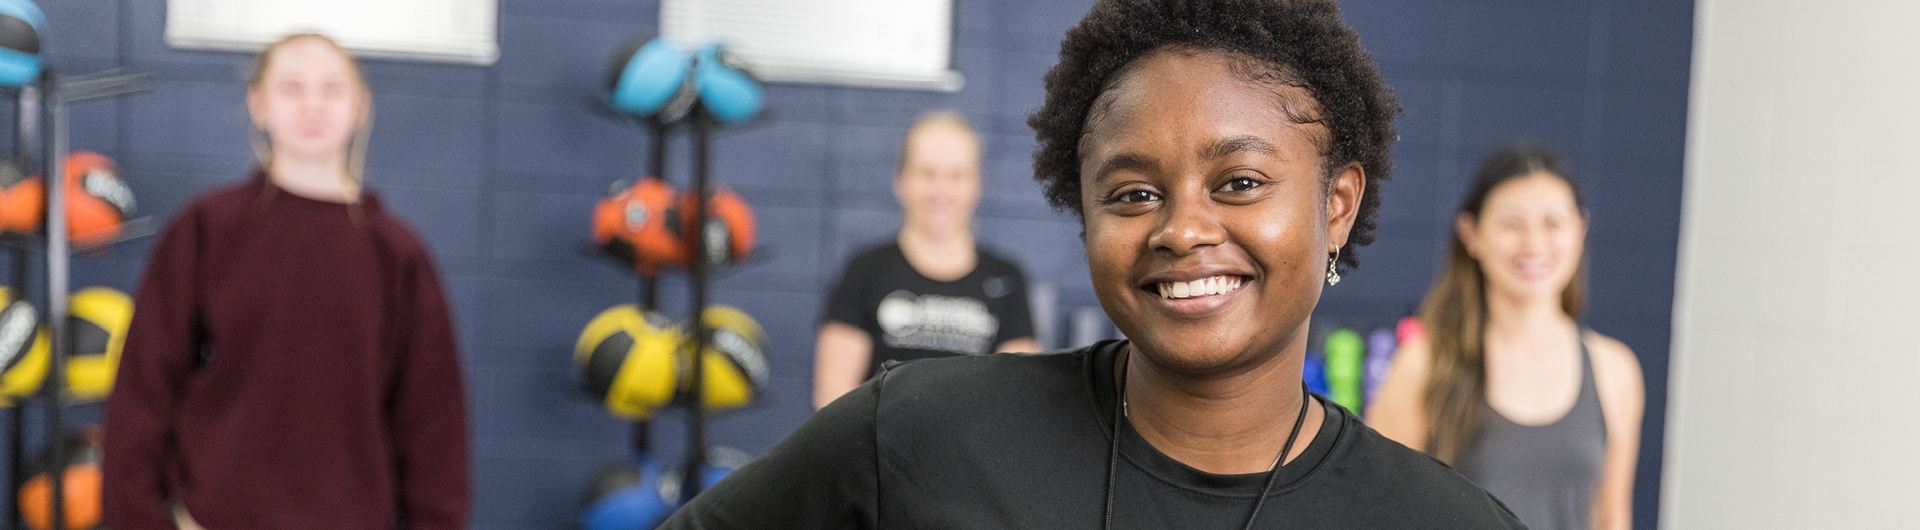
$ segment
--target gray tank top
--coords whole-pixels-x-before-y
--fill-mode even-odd
[[[1482,423],[1477,439],[1455,460],[1455,469],[1502,501],[1520,520],[1533,530],[1589,529],[1592,501],[1602,467],[1606,442],[1605,424],[1591,369],[1591,362],[1583,339],[1580,347],[1582,372],[1581,381],[1575,404],[1563,417],[1548,425],[1528,426],[1515,423],[1482,403]]]

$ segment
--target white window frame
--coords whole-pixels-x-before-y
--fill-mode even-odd
[[[964,77],[954,69],[954,0],[661,0],[661,35],[687,47],[715,41],[724,42],[750,64],[755,74],[765,81],[914,89],[953,92],[964,86]]]
[[[498,0],[168,0],[164,39],[171,47],[228,51],[252,51],[294,33],[322,33],[362,57],[489,65],[498,60]]]

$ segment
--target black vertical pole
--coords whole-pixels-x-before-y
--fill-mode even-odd
[[[692,192],[696,194],[693,208],[692,247],[691,281],[693,345],[684,361],[690,365],[688,428],[689,438],[685,480],[683,488],[683,503],[698,494],[703,484],[701,473],[705,466],[706,450],[704,431],[704,370],[701,353],[709,341],[709,331],[702,318],[706,304],[708,272],[707,227],[707,202],[710,172],[710,118],[703,108],[696,107],[692,115],[694,148]]]
[[[71,345],[67,315],[70,258],[64,195],[64,157],[66,150],[64,101],[59,92],[57,71],[49,66],[40,77],[45,157],[43,163],[47,204],[45,226],[47,245],[47,319],[50,329],[51,345],[48,370],[43,391],[47,398],[47,451],[54,469],[50,471],[52,506],[50,529],[65,529],[64,463],[64,395],[65,381],[64,367]]]
[[[24,448],[25,414],[26,403],[16,403],[10,412],[9,453],[9,480],[12,487],[6,491],[17,491],[25,482]],[[27,291],[27,251],[22,245],[9,249],[12,263],[12,287],[17,296],[25,298]],[[20,507],[17,495],[6,495],[6,521],[5,528],[18,528]]]
[[[668,126],[655,123],[650,128],[652,134],[650,145],[649,171],[647,175],[665,181],[666,175],[668,135],[670,131]],[[658,306],[658,278],[641,275],[639,282],[640,287],[639,300],[642,309],[648,311],[656,310]],[[650,438],[650,420],[637,420],[633,426],[633,448],[639,453],[648,453],[651,447]]]
[[[20,87],[16,111],[16,126],[13,159],[24,174],[30,174],[30,161],[32,153],[32,143],[38,136],[38,118],[39,108],[34,84],[30,83]],[[6,491],[16,491],[25,481],[25,403],[16,405],[10,412],[9,455],[9,479],[11,487]],[[24,246],[16,246],[10,249],[12,267],[10,284],[15,295],[24,299],[28,297],[28,252]],[[6,528],[18,528],[20,523],[20,507],[17,495],[6,495]]]
[[[670,130],[666,125],[654,124],[651,128],[652,135],[650,149],[649,176],[665,181],[666,175],[668,138]],[[657,278],[642,276],[640,281],[642,290],[640,301],[643,309],[653,310],[658,307],[658,288]]]

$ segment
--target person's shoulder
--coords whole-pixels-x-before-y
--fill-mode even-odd
[[[842,289],[872,281],[873,277],[892,267],[895,262],[904,263],[904,258],[900,256],[897,244],[890,240],[873,242],[854,247],[843,259],[838,274],[838,284]]]
[[[410,261],[431,262],[431,252],[426,242],[411,224],[388,209],[380,196],[369,189],[363,197],[362,205],[366,221],[382,243],[398,256]]]
[[[166,232],[178,232],[182,230],[194,230],[203,233],[207,230],[227,226],[237,226],[246,224],[246,214],[254,209],[263,199],[263,179],[257,175],[221,183],[198,193],[174,211],[167,225]]]
[[[883,395],[898,392],[910,392],[920,396],[930,392],[971,394],[979,390],[983,383],[990,383],[994,388],[994,393],[999,394],[1020,390],[1017,382],[1085,386],[1081,378],[1086,357],[1092,347],[1039,353],[1005,353],[943,357],[892,363],[882,369],[881,379]]]
[[[179,211],[180,214],[215,215],[241,212],[261,201],[263,196],[263,177],[251,176],[221,183],[194,195]]]
[[[1523,528],[1511,511],[1490,494],[1436,458],[1387,438],[1342,409],[1343,442],[1332,457],[1339,472],[1330,475],[1339,478],[1341,488],[1349,488],[1368,497],[1395,499],[1390,508],[1375,515],[1437,527],[1452,528]]]
[[[876,378],[881,415],[912,424],[916,418],[941,423],[970,414],[1008,414],[1045,407],[1089,401],[1090,392],[1085,375],[1089,348],[1043,353],[1012,353],[934,358],[888,364]]]
[[[1604,378],[1613,375],[1636,380],[1640,378],[1641,368],[1635,353],[1623,342],[1598,332],[1589,330],[1585,335],[1584,339],[1593,362],[1596,378]]]
[[[1587,346],[1595,385],[1607,416],[1622,418],[1636,429],[1644,407],[1645,393],[1644,376],[1636,355],[1629,347],[1614,338],[1589,330],[1583,340]]]
[[[979,263],[977,266],[990,273],[1024,275],[1022,270],[1018,264],[997,250],[985,245],[976,245]]]
[[[876,241],[856,246],[848,255],[847,263],[851,264],[856,263],[868,263],[890,259],[902,255],[898,243],[889,239],[881,241]]]

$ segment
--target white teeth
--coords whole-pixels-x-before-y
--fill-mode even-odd
[[[1176,299],[1212,295],[1220,295],[1229,293],[1237,289],[1243,284],[1243,280],[1236,276],[1215,276],[1187,282],[1162,282],[1157,284],[1157,288],[1161,297],[1169,299]]]

